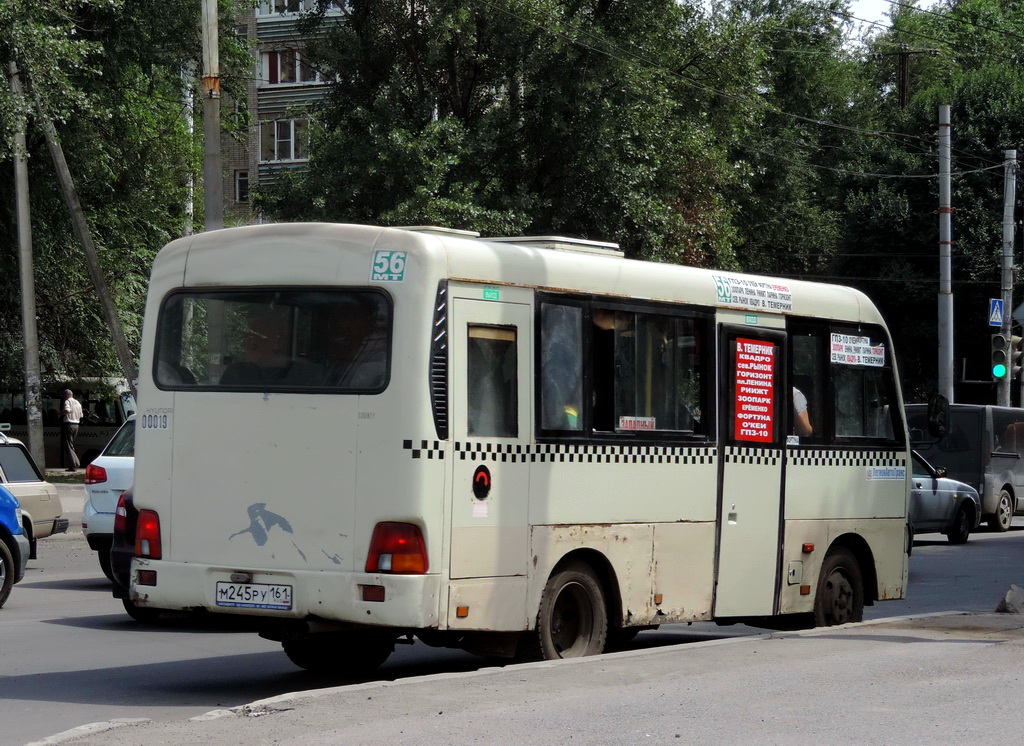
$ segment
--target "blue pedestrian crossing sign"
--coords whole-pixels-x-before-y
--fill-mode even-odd
[[[1003,301],[1000,299],[990,299],[990,305],[988,326],[1001,327],[1003,324]]]

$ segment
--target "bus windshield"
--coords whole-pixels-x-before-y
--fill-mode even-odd
[[[158,319],[157,344],[153,374],[156,385],[162,389],[292,391],[312,390],[330,393],[379,393],[386,387],[390,368],[391,303],[386,295],[380,291],[345,289],[283,289],[261,288],[240,290],[189,291],[173,294],[164,300]]]

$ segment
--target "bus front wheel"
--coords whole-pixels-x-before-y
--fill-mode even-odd
[[[283,641],[283,650],[291,661],[300,668],[317,673],[339,674],[346,678],[358,678],[372,673],[383,664],[393,651],[396,638],[394,634],[369,632],[365,633],[320,633]]]
[[[547,582],[541,600],[537,624],[537,638],[541,657],[546,660],[580,657],[603,653],[608,633],[608,619],[603,590],[588,565],[576,562],[568,565],[553,575]]]
[[[821,567],[814,605],[815,626],[830,626],[862,621],[864,601],[863,579],[858,561],[850,550],[844,547],[836,547],[828,553]]]

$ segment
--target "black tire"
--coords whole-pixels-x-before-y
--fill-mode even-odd
[[[4,606],[11,592],[17,571],[13,559],[11,551],[3,540],[0,540],[0,607]]]
[[[987,522],[989,527],[996,532],[1007,532],[1011,526],[1014,509],[1014,501],[1012,496],[1007,489],[1003,489],[1000,493],[996,509],[994,514],[988,517]]]
[[[973,520],[973,516],[969,507],[965,504],[959,508],[953,523],[946,535],[949,543],[958,545],[966,543],[970,534]]]
[[[29,560],[33,560],[37,559],[37,540],[34,535],[32,523],[30,522],[26,516],[22,525],[23,534],[29,539]]]
[[[101,570],[109,581],[114,582],[114,577],[111,564],[110,552],[108,551],[99,550],[97,554]]]
[[[912,554],[914,539],[915,532],[912,522],[908,521],[907,526],[908,533],[907,540],[907,554],[909,558]]]
[[[123,606],[126,612],[133,619],[138,622],[146,624],[156,623],[160,618],[160,610],[147,607],[141,607],[137,605],[131,599],[122,599]]]
[[[396,638],[395,633],[371,632],[352,633],[321,633],[282,642],[283,651],[295,665],[311,672],[335,674],[345,678],[360,678],[373,673],[384,663],[393,651]]]
[[[537,623],[536,635],[540,656],[546,660],[597,655],[604,651],[608,633],[608,617],[604,594],[600,584],[589,567],[582,563],[572,563],[554,574],[548,581],[542,594]]]
[[[829,626],[863,621],[864,591],[862,574],[857,560],[851,551],[844,547],[835,547],[828,553],[821,567],[814,604],[814,619],[816,627]]]

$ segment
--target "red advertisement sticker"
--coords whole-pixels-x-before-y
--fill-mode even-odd
[[[740,338],[736,340],[735,407],[734,438],[739,441],[769,443],[773,442],[775,347],[772,343]]]

